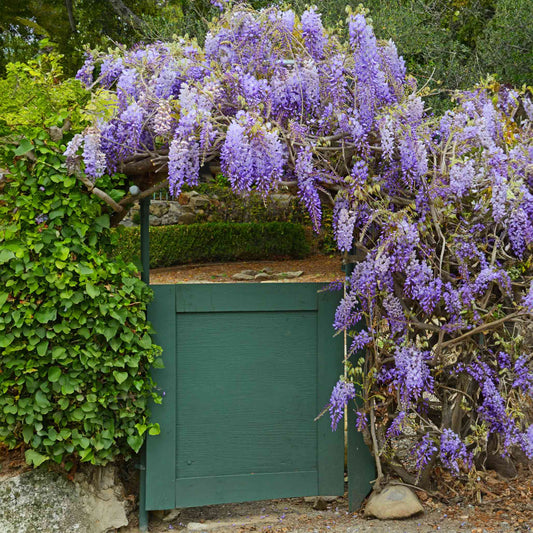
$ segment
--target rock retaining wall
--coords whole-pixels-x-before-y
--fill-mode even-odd
[[[211,221],[213,217],[206,215],[207,211],[215,209],[219,206],[224,207],[221,203],[216,195],[211,196],[199,193],[195,191],[181,193],[177,200],[152,200],[150,204],[150,225],[154,226],[184,224],[189,224],[199,222]],[[276,194],[269,197],[269,206],[275,211],[277,210],[280,214],[289,209],[290,204],[294,197],[290,194]],[[133,226],[139,224],[139,206],[136,202],[122,222],[122,225],[129,226]]]

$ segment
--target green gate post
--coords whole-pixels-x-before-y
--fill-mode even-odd
[[[357,510],[371,490],[371,482],[376,479],[375,461],[369,448],[364,442],[362,433],[357,430],[356,426],[355,413],[353,408],[348,408],[348,438],[347,451],[348,465],[348,490],[349,510],[353,512]],[[351,275],[354,269],[354,263],[350,262],[343,265],[347,278]],[[355,256],[356,252],[353,248],[349,253],[352,260]]]
[[[150,246],[149,237],[149,218],[150,198],[147,197],[140,200],[140,224],[141,258],[142,269],[141,280],[149,285],[150,281],[149,264],[149,250]],[[139,530],[143,533],[148,532],[148,512],[146,509],[146,442],[142,447],[140,454],[140,473],[139,516]]]

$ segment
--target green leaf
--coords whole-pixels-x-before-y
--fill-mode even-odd
[[[0,309],[5,302],[6,302],[9,295],[9,293],[5,292],[0,292]]]
[[[121,384],[128,378],[128,373],[126,372],[113,371],[113,375],[118,383]]]
[[[50,367],[48,371],[48,380],[53,383],[57,382],[59,379],[61,375],[61,370],[59,367],[55,366],[54,367]]]
[[[118,330],[118,326],[110,326],[112,327],[108,327],[104,328],[103,333],[105,337],[108,342],[114,337],[116,336]]]
[[[52,349],[52,355],[53,359],[58,359],[60,360],[65,358],[63,357],[66,353],[66,349],[61,346],[57,346]]]
[[[57,255],[60,260],[64,261],[68,258],[70,254],[70,250],[66,247],[62,247],[57,251]]]
[[[79,264],[78,266],[78,270],[81,275],[89,275],[93,273],[93,269],[89,267],[82,264]]]
[[[60,398],[58,401],[58,403],[59,407],[63,410],[65,410],[68,408],[69,404],[69,400],[66,398]]]
[[[50,403],[45,394],[40,390],[38,390],[35,395],[35,401],[38,407],[44,408],[50,405]]]
[[[15,257],[15,254],[10,250],[6,249],[2,249],[0,252],[0,264],[2,264],[6,263],[11,259]]]
[[[110,220],[108,215],[104,214],[96,218],[94,222],[98,229],[109,228],[110,226]]]
[[[37,352],[40,357],[44,356],[47,351],[49,344],[50,343],[46,340],[42,340],[37,346]]]
[[[33,435],[34,431],[33,427],[29,425],[26,425],[23,430],[22,432],[25,444],[26,443],[28,443],[31,439]]]
[[[89,296],[94,299],[95,298],[100,294],[100,289],[97,287],[96,287],[90,283],[86,283],[86,291]]]
[[[71,418],[76,421],[82,421],[85,416],[84,412],[80,408],[76,408],[71,414]]]
[[[157,423],[153,424],[152,424],[149,430],[149,435],[155,436],[160,434],[160,425]]]
[[[114,337],[109,340],[109,343],[111,347],[116,352],[122,343],[120,339],[121,338]]]
[[[25,451],[25,458],[27,463],[36,467],[40,466],[42,464],[49,459],[49,457],[45,455],[43,455],[34,450],[30,449]]]
[[[4,335],[0,336],[0,348],[4,348],[10,345],[14,338],[14,335],[11,333],[6,334],[8,335]]]
[[[142,338],[138,341],[138,343],[141,347],[145,349],[149,349],[152,345],[152,341],[150,336],[149,335],[145,333]]]
[[[34,146],[33,145],[29,140],[24,138],[20,143],[16,150],[15,149],[14,154],[15,156],[19,156],[23,155],[32,150]]]
[[[35,314],[35,319],[44,324],[57,318],[57,311],[55,308],[47,307],[41,307]]]
[[[127,442],[130,447],[137,453],[140,449],[143,443],[143,439],[141,436],[137,435],[131,435],[127,437]]]
[[[135,427],[138,431],[141,436],[145,433],[148,428],[146,425],[137,423],[135,426]]]

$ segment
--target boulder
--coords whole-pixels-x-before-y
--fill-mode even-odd
[[[193,208],[196,209],[203,208],[210,204],[210,200],[209,196],[197,194],[199,195],[193,196],[190,200],[190,202]]]
[[[160,217],[164,215],[168,212],[170,208],[169,206],[169,202],[165,201],[152,201],[150,205],[150,214],[156,216],[156,217]]]
[[[96,484],[85,475],[78,475],[73,483],[61,474],[43,467],[0,481],[0,533],[64,533],[68,532],[87,533],[104,533],[128,525],[125,502],[121,499],[122,489],[114,484],[113,469],[101,476],[101,482]]]
[[[290,271],[286,272],[282,272],[276,275],[280,278],[283,279],[293,279],[301,276],[305,273],[302,271]]]
[[[242,272],[241,272],[234,274],[232,277],[232,279],[239,281],[251,281],[255,280],[255,277],[251,275],[246,274]]]
[[[181,214],[178,220],[179,225],[180,224],[191,224],[195,222],[196,218],[194,214],[190,213],[184,213],[182,214]]]
[[[423,512],[423,508],[415,493],[408,487],[401,485],[387,485],[381,492],[372,494],[369,499],[364,512],[366,516],[372,516],[381,519],[396,519],[407,518],[417,514]]]
[[[271,280],[273,276],[265,272],[262,272],[255,274],[254,278],[256,281],[260,281]]]

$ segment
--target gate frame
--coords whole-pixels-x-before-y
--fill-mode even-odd
[[[347,443],[345,440],[345,452],[347,456],[348,498],[350,512],[358,509],[371,490],[371,484],[376,476],[375,462],[369,448],[364,442],[362,434],[356,429],[355,418],[355,409],[348,407],[347,432]],[[149,260],[150,243],[149,234],[149,219],[150,197],[140,199],[140,220],[141,280],[149,286],[150,285]],[[139,454],[140,485],[139,490],[139,530],[143,533],[147,533],[149,524],[149,511],[146,507],[146,441]],[[346,269],[346,276],[350,275],[353,265],[349,264]]]

